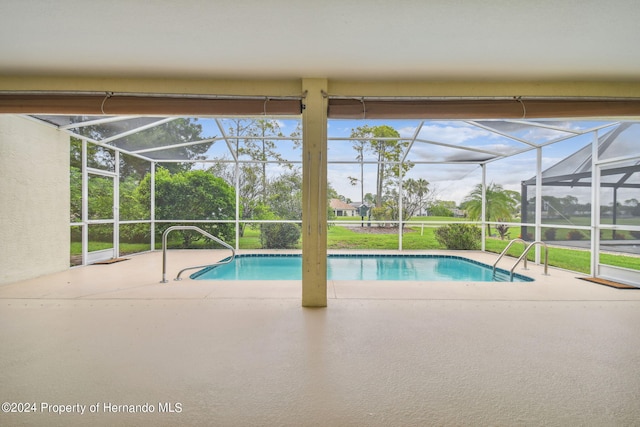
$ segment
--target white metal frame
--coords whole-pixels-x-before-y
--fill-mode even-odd
[[[119,257],[119,156],[116,151],[116,171],[112,172],[94,168],[84,167],[82,173],[83,210],[82,215],[83,219],[82,223],[83,231],[82,243],[83,249],[83,264],[89,264],[95,262]],[[112,218],[98,219],[88,219],[88,205],[89,197],[88,190],[89,176],[91,175],[100,176],[106,178],[111,178],[113,187],[113,197]],[[112,249],[89,252],[88,247],[89,240],[88,235],[90,225],[106,225],[111,224],[113,228],[113,245]],[[86,166],[86,141],[83,139],[83,166]]]
[[[86,265],[91,257],[87,251],[88,245],[88,224],[112,223],[114,228],[114,240],[113,257],[119,256],[119,226],[121,222],[119,218],[119,159],[121,152],[150,162],[151,183],[150,220],[125,221],[121,223],[149,222],[151,231],[150,250],[155,250],[155,233],[158,223],[171,222],[190,224],[218,222],[234,223],[236,231],[236,249],[239,249],[239,231],[241,223],[265,223],[282,221],[242,220],[239,215],[240,205],[239,194],[236,190],[236,219],[220,221],[174,220],[169,221],[157,220],[155,213],[155,174],[158,164],[168,162],[212,163],[221,161],[235,164],[235,189],[239,186],[239,164],[244,163],[260,163],[277,164],[277,161],[261,161],[239,159],[232,141],[252,139],[293,140],[301,138],[270,136],[266,138],[259,136],[240,136],[228,135],[220,119],[215,119],[221,136],[203,140],[137,150],[129,152],[109,144],[125,136],[175,120],[175,116],[151,123],[101,141],[94,140],[74,134],[71,129],[81,126],[113,122],[132,117],[111,117],[61,127],[82,140],[82,156],[83,182],[82,194],[83,202],[82,223],[72,223],[71,226],[82,226],[83,261]],[[592,146],[592,210],[590,227],[582,226],[571,226],[575,229],[591,230],[591,274],[597,277],[600,264],[600,231],[603,227],[600,223],[600,171],[603,166],[624,160],[629,160],[628,157],[599,161],[597,145],[599,130],[618,124],[620,122],[611,122],[592,128],[573,131],[548,124],[516,120],[507,120],[510,122],[565,132],[566,135],[539,144],[533,143],[474,121],[459,121],[470,125],[478,127],[525,145],[523,148],[507,155],[490,150],[461,146],[424,139],[418,136],[425,123],[423,119],[410,138],[390,138],[388,139],[408,141],[408,147],[401,156],[401,161],[388,163],[401,163],[409,159],[409,154],[416,142],[495,156],[490,160],[477,162],[482,172],[482,217],[477,224],[481,226],[482,248],[485,252],[486,224],[498,224],[486,219],[486,205],[487,169],[492,162],[536,149],[536,200],[542,200],[542,149],[549,145],[578,136],[591,133],[595,142]],[[110,220],[88,220],[88,178],[89,174],[111,177],[114,181],[114,218]],[[145,154],[174,148],[218,141],[224,139],[232,160],[155,160]],[[116,170],[113,172],[87,167],[87,146],[88,142],[114,151],[116,158]],[[398,223],[398,249],[403,250],[403,226],[407,223],[403,220],[402,179],[398,180],[398,193],[399,221],[384,221]],[[542,203],[537,203],[535,209],[535,223],[513,223],[514,226],[532,226],[535,230],[535,240],[542,240]],[[362,160],[329,160],[329,164],[355,164],[361,167],[366,164],[377,164],[378,161]],[[448,162],[412,160],[413,164],[469,164],[469,161],[452,161]],[[536,246],[535,263],[540,263],[540,249]],[[357,138],[327,138],[331,141],[355,140]],[[544,223],[544,227],[565,228],[565,226]],[[295,220],[285,220],[281,222],[301,223]],[[338,224],[344,221],[336,220],[329,222]],[[289,162],[300,165],[302,160]]]
[[[598,277],[640,287],[640,271],[604,264],[600,260],[601,245],[600,230],[621,230],[640,231],[640,226],[616,225],[608,225],[602,223],[600,207],[601,205],[601,199],[600,195],[602,170],[608,167],[631,160],[636,160],[640,161],[640,155],[633,156],[622,158],[621,157],[602,160],[598,158],[597,150],[594,150],[593,159],[593,174],[594,180],[592,184],[593,192],[592,196],[597,203],[593,213],[592,224],[595,224],[594,229],[595,236],[592,236],[592,263],[591,268],[593,277]]]

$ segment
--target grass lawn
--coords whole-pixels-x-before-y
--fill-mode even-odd
[[[590,272],[590,255],[589,251],[560,248],[550,246],[548,259],[549,265],[569,270],[587,274]],[[507,240],[500,240],[491,238],[486,240],[485,247],[488,252],[501,253],[508,244]],[[524,249],[524,244],[517,243],[512,246],[507,254],[514,257],[519,257],[522,253]],[[527,256],[528,260],[533,261],[535,256],[533,248]],[[514,265],[502,260],[500,266],[503,268]],[[541,261],[544,260],[544,252],[541,252]]]
[[[150,243],[120,243],[120,254],[129,254],[143,252],[150,250]],[[89,246],[88,251],[90,252],[102,250],[109,249],[113,248],[113,244],[109,242],[89,242]],[[71,255],[81,255],[82,248],[81,242],[71,242]]]
[[[369,227],[359,227],[361,221],[359,217],[342,217],[337,220],[348,222],[354,222],[353,226],[330,225],[328,229],[327,243],[328,249],[392,250],[398,248],[398,236],[397,229],[382,229],[374,224]],[[403,249],[412,250],[425,250],[444,249],[435,238],[434,232],[438,224],[422,227],[422,222],[451,221],[453,218],[441,217],[419,217],[404,225],[407,230],[403,235]],[[551,246],[549,250],[549,265],[586,274],[590,273],[590,251],[553,247],[553,242],[543,238]],[[640,257],[602,253],[599,260],[604,264],[640,270]],[[493,237],[488,237],[485,243],[487,252],[499,253],[505,248],[509,240],[520,236],[520,227],[511,227],[509,231],[509,239],[503,240]],[[240,249],[261,249],[259,228],[247,227],[239,243]],[[139,244],[121,243],[120,250],[122,254],[142,252],[149,250],[149,245],[144,243]],[[91,242],[89,251],[107,249],[113,246],[109,243]],[[520,256],[524,247],[521,243],[516,243],[507,254],[514,257]],[[71,242],[71,255],[79,255],[81,251],[81,243]],[[559,240],[565,239],[570,230],[558,229],[554,235]],[[500,267],[505,268],[512,264],[507,260],[503,260]],[[528,256],[529,261],[534,259],[533,249]],[[294,249],[301,249],[302,245],[300,240]],[[196,247],[203,246],[205,242],[196,242]],[[156,241],[156,249],[161,249],[161,243]],[[457,221],[465,221],[465,218],[456,218]],[[179,246],[180,242],[176,240],[175,245]],[[493,227],[490,232],[496,233]]]
[[[329,249],[374,249],[389,250],[398,248],[398,239],[397,228],[390,233],[378,233],[379,227],[365,227],[361,229],[368,232],[360,232],[350,228],[339,226],[331,226],[328,232],[327,243]],[[444,249],[435,239],[433,229],[425,228],[422,236],[419,228],[403,233],[403,249]]]
[[[260,231],[258,227],[254,227],[246,226],[244,232],[244,236],[240,237],[239,248],[242,249],[260,249],[262,248],[260,240]],[[300,242],[297,247],[298,249],[302,247]]]
[[[590,251],[585,250],[570,249],[550,246],[549,251],[549,265],[573,271],[590,274]],[[605,253],[600,253],[600,262],[604,264],[632,269],[636,270],[640,270],[640,257],[627,256],[623,255],[616,255]],[[508,242],[496,239],[486,239],[486,250],[490,252],[500,253],[507,246]],[[516,257],[522,255],[523,248],[523,244],[514,244],[507,254]],[[533,261],[533,248],[526,258]],[[542,253],[540,258],[544,259],[544,253]],[[546,242],[551,245],[554,242]]]
[[[328,249],[398,249],[398,233],[388,234],[360,233],[341,226],[334,226],[329,229],[328,236]],[[586,274],[590,274],[590,252],[585,250],[549,247],[549,265]],[[423,250],[444,249],[436,240],[434,234],[435,228],[425,227],[422,236],[420,227],[415,227],[413,232],[405,233],[403,237],[403,249]],[[633,269],[640,270],[640,257],[607,254],[603,253],[600,257],[601,262],[605,264]],[[505,248],[509,241],[495,238],[486,238],[485,249],[490,252],[499,253]],[[515,244],[510,249],[508,255],[518,258],[522,253],[525,245]],[[527,258],[532,261],[534,260],[535,253],[532,249]],[[503,259],[502,263],[509,265],[509,261]]]

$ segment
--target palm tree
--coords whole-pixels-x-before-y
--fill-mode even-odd
[[[517,205],[518,201],[514,196],[513,192],[505,190],[500,184],[491,183],[486,189],[486,221],[510,221],[512,217],[512,213]],[[463,205],[471,219],[478,220],[482,218],[482,184],[478,184],[465,198]],[[487,233],[491,236],[490,224],[487,224]]]

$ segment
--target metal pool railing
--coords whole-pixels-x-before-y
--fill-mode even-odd
[[[222,261],[206,265],[189,267],[181,269],[174,280],[179,281],[181,274],[185,271],[193,269],[198,269],[230,263],[235,257],[235,249],[230,245],[220,239],[201,229],[195,226],[171,226],[163,233],[162,244],[163,253],[162,276],[161,283],[167,283],[166,275],[167,257],[166,259],[167,249],[167,236],[171,231],[180,230],[191,230],[196,231],[208,238],[213,240],[232,251],[232,256],[227,258]]]

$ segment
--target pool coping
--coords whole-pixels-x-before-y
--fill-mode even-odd
[[[422,258],[427,259],[440,258],[460,260],[474,264],[483,268],[494,269],[492,265],[459,255],[439,254],[397,253],[392,254],[370,253],[328,253],[327,258],[395,258],[399,257],[410,258]],[[235,255],[235,258],[249,258],[256,257],[265,258],[274,257],[283,258],[291,257],[302,258],[302,253],[243,253]],[[207,266],[188,276],[193,280],[217,280],[215,279],[199,279],[199,277],[214,269],[226,264]],[[518,273],[513,272],[513,278],[518,278],[517,282],[531,282],[536,280],[534,278]],[[511,272],[496,266],[494,271],[506,276],[511,277]],[[514,282],[514,280],[487,280],[481,282],[486,282],[490,283],[497,282]],[[431,282],[442,281],[440,280],[421,280],[419,281]],[[225,262],[232,257],[226,257],[219,262]],[[222,281],[232,281],[236,279],[218,279]],[[410,282],[416,280],[397,280],[404,282]],[[283,281],[292,279],[277,279]],[[328,279],[331,280],[341,280],[339,279]]]

